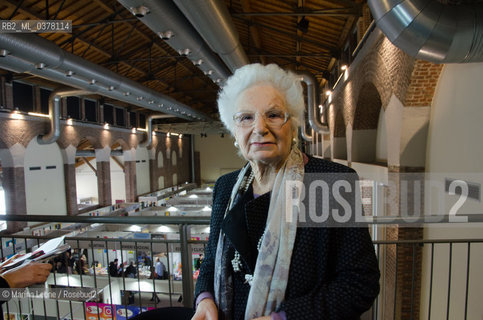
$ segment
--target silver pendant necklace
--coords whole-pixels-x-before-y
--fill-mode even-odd
[[[241,272],[241,261],[239,252],[235,249],[234,257],[231,261],[234,273],[235,272]],[[241,189],[245,192],[247,191],[250,185],[253,181],[254,179],[254,175],[253,171],[252,171],[246,180],[245,183]],[[246,274],[245,277],[245,282],[252,286],[253,278],[253,274]],[[264,234],[260,237],[260,238],[257,245],[257,250],[260,251],[261,246]]]

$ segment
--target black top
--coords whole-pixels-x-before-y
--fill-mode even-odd
[[[278,311],[284,310],[288,319],[359,319],[360,315],[371,306],[379,291],[379,271],[373,245],[367,228],[316,228],[298,227],[293,250],[285,298]],[[256,246],[260,237],[263,233],[269,204],[270,194],[266,194],[254,199],[249,190],[241,208],[242,218],[237,216],[238,221],[245,221],[245,229],[237,234],[236,230],[230,231],[227,223],[224,229],[227,234],[228,244],[232,247],[236,247],[242,256],[243,266],[242,272],[234,272],[234,319],[243,319],[249,287],[244,281],[244,272],[251,269],[257,253]],[[195,297],[206,290],[214,295],[214,272],[216,249],[219,235],[228,201],[239,171],[224,175],[218,179],[214,188],[209,240],[205,250],[205,256],[196,285]],[[351,168],[326,160],[310,157],[305,167],[305,173],[356,173]],[[245,241],[238,239],[243,237]]]

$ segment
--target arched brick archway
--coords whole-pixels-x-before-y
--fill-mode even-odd
[[[375,85],[370,82],[366,82],[361,87],[357,99],[353,125],[351,151],[351,159],[353,162],[374,163],[376,160],[377,136],[377,132],[379,121],[380,112],[382,107],[381,97]]]

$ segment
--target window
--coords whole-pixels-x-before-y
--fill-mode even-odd
[[[135,112],[129,112],[130,118],[130,125],[131,127],[135,128],[137,127],[136,114]]]
[[[120,108],[115,108],[116,116],[116,125],[124,127],[126,126],[125,115],[124,109]]]
[[[108,104],[104,104],[104,122],[112,125],[114,121],[113,120],[113,114],[114,108],[113,106]]]
[[[33,97],[33,87],[30,85],[14,81],[13,84],[13,98],[14,108],[17,108],[22,111],[27,112],[34,112]]]
[[[72,118],[75,119],[80,120],[81,118],[80,105],[80,99],[77,97],[68,97],[66,98],[67,110],[67,116]]]
[[[40,108],[41,113],[46,114],[50,113],[49,112],[49,108],[48,103],[49,105],[49,99],[50,95],[52,92],[51,90],[40,88],[40,98],[41,110]]]
[[[96,101],[88,100],[84,100],[85,116],[85,120],[91,122],[97,122],[97,112]]]
[[[144,114],[139,114],[139,127],[142,128],[146,128],[147,130],[146,125],[146,118]]]

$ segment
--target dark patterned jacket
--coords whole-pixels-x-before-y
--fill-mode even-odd
[[[285,299],[277,311],[285,311],[287,319],[358,319],[363,312],[370,308],[379,291],[379,271],[373,245],[367,228],[316,228],[298,227],[293,250]],[[205,256],[196,285],[195,298],[202,292],[208,291],[214,295],[214,272],[216,249],[221,226],[228,201],[239,171],[223,175],[217,180],[214,190],[209,242],[205,250]],[[245,231],[235,232],[240,237],[248,239],[249,246],[256,249],[256,244],[263,233],[269,204],[270,194],[266,194],[245,203]],[[356,173],[351,168],[326,160],[310,157],[305,167],[305,173]],[[234,319],[243,318],[249,286],[243,282],[243,274],[238,272],[234,274]],[[248,259],[243,259],[246,271],[250,270]],[[228,242],[232,244],[240,241],[233,239],[227,234]]]

